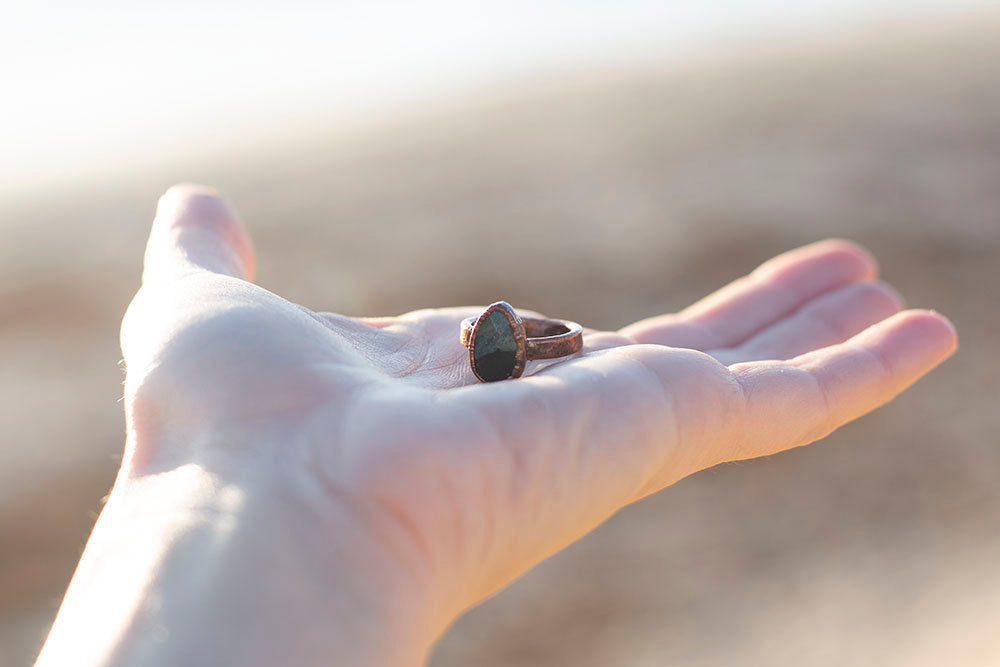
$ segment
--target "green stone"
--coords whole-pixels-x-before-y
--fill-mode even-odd
[[[473,356],[476,372],[481,379],[488,382],[504,380],[511,376],[517,360],[517,343],[512,326],[503,312],[495,310],[477,324],[473,345]]]

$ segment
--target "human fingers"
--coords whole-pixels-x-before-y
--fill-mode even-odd
[[[532,489],[532,505],[542,495],[547,503],[544,515],[532,508],[533,518],[549,522],[537,528],[561,547],[627,503],[662,488],[687,475],[720,462],[762,456],[809,443],[892,399],[956,350],[956,331],[945,317],[928,311],[905,311],[889,318],[846,341],[785,361],[750,362],[726,368],[706,354],[648,345],[616,346],[550,367],[537,375],[514,382],[468,387],[454,396],[457,403],[482,415],[499,431],[506,455],[495,460],[509,462],[510,485],[499,489]],[[516,511],[523,498],[503,498]],[[502,464],[492,468],[502,475]]]
[[[252,281],[255,273],[256,260],[250,237],[232,205],[214,190],[200,185],[183,184],[171,187],[160,199],[145,253],[143,277],[144,283],[168,280],[195,271],[207,271]]]
[[[651,317],[627,326],[620,331],[639,343],[650,343],[703,350],[733,347],[821,295],[848,284],[874,278],[878,272],[876,262],[867,250],[851,242],[838,239],[829,239],[792,250],[767,261],[751,273],[733,282],[678,313]]]
[[[797,311],[760,332],[735,348],[708,351],[725,364],[768,359],[788,359],[819,348],[842,342],[872,325],[900,311],[903,307],[901,296],[890,286],[880,280],[851,284],[814,299]]]
[[[897,314],[867,329],[843,343],[819,349],[786,361],[764,361],[736,364],[730,368],[744,390],[746,407],[742,442],[733,442],[732,451],[719,453],[722,460],[756,457],[809,443],[826,435],[840,426],[888,402],[953,353],[958,345],[954,326],[943,316],[932,311],[909,310]]]

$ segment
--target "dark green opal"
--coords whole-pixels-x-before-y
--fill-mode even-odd
[[[504,380],[510,377],[516,364],[517,344],[513,328],[504,313],[500,311],[494,311],[478,323],[473,341],[473,355],[475,370],[478,376],[486,382]]]

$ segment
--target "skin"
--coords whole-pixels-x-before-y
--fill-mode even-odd
[[[887,402],[955,351],[956,331],[941,314],[903,308],[895,290],[876,279],[877,267],[869,252],[847,241],[827,240],[785,253],[679,313],[652,317],[613,332],[586,330],[584,352],[545,366],[532,361],[522,379],[488,384],[476,382],[458,338],[459,323],[482,306],[413,311],[402,316],[362,319],[307,310],[253,284],[255,258],[248,235],[230,205],[207,187],[175,186],[161,200],[145,255],[143,284],[123,319],[121,343],[127,368],[124,395],[127,437],[123,465],[38,661],[38,665],[311,665],[315,664],[416,665],[424,663],[436,640],[460,614],[629,504],[705,467],[803,446]]]

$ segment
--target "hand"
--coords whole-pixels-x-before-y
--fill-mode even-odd
[[[457,615],[590,530],[626,505],[712,464],[770,454],[811,442],[888,401],[953,352],[957,337],[948,320],[930,311],[904,311],[894,290],[877,280],[875,263],[866,251],[845,241],[824,241],[782,255],[682,312],[641,321],[614,332],[586,330],[584,351],[519,379],[489,384],[476,382],[458,338],[459,322],[482,308],[420,310],[396,317],[360,318],[311,311],[252,284],[255,261],[250,241],[230,206],[210,191],[190,186],[172,188],[161,200],[145,256],[143,285],[124,317],[121,342],[127,369],[125,396],[127,440],[124,464],[41,659],[70,655],[129,664],[138,657],[166,664],[300,664],[341,656],[342,663],[416,664]]]

